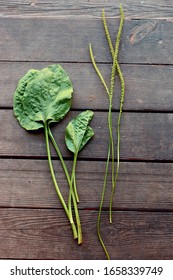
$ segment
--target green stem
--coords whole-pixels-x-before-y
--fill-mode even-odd
[[[70,179],[70,177],[65,163],[61,153],[56,142],[52,133],[49,126],[48,127],[48,133],[51,141],[54,147],[56,152],[57,152],[57,154],[61,162],[61,164],[65,173],[66,177],[69,183]]]
[[[72,202],[71,204],[72,200],[73,186],[73,174],[74,170],[73,172],[74,168],[74,163],[73,165],[72,172],[72,176],[71,176],[69,188],[70,188],[69,192],[68,201],[68,207],[70,214],[71,218],[72,216]],[[75,196],[75,200],[76,202],[76,198]]]
[[[76,186],[76,166],[78,154],[79,153],[74,154],[74,158],[72,170],[71,181],[71,187],[72,193],[71,193],[73,201],[73,205],[75,200],[75,203],[76,207],[74,207],[76,217],[76,221],[78,230],[78,244],[81,244],[82,242],[82,231],[81,227],[80,218],[78,214],[77,212],[76,214],[77,206],[78,201],[79,203],[79,198]],[[69,198],[71,201],[70,195],[69,193]]]
[[[120,104],[120,108],[118,117],[117,130],[117,161],[116,172],[114,184],[114,189],[112,189],[110,203],[110,209],[112,209],[113,197],[117,183],[118,175],[119,175],[120,159],[120,133],[121,119],[123,107],[124,101],[125,91],[125,87],[124,78],[122,74],[121,70],[119,66],[119,64],[117,64],[117,69],[119,76],[121,84],[121,93]],[[110,214],[111,216],[111,213]]]
[[[68,200],[68,206],[70,217],[72,217],[72,195],[74,192],[74,196],[75,202],[77,202],[78,204],[79,200],[77,192],[76,185],[75,183],[74,185],[75,175],[75,171],[77,158],[77,154],[74,154],[74,158],[73,162],[72,173],[70,183],[70,188]]]
[[[115,160],[114,153],[115,153],[114,150],[114,141],[113,137],[112,124],[112,98],[110,98],[109,103],[110,101],[109,106],[108,119],[109,135],[110,140],[108,141],[110,141],[111,155],[112,159],[111,161],[112,169],[111,167],[112,181],[112,189],[114,189],[114,183],[115,183],[114,181],[115,175],[114,171],[115,167],[114,158]],[[112,215],[110,215],[110,223],[112,223]]]
[[[70,218],[69,212],[66,204],[60,190],[57,182],[56,179],[55,175],[51,158],[50,148],[49,144],[48,129],[48,123],[45,123],[44,127],[45,129],[46,148],[48,159],[49,166],[52,178],[55,188],[56,191],[62,205],[69,220],[73,231],[74,238],[77,238],[77,233],[76,228],[74,223]]]
[[[70,198],[72,194],[72,186],[69,174],[65,163],[61,153],[57,145],[52,133],[51,134],[50,126],[48,129],[49,136],[55,149],[60,160],[64,171],[69,185],[70,191]],[[72,208],[70,203],[70,208],[69,205],[69,198],[68,200],[68,206],[69,214],[71,222],[73,222]]]
[[[56,180],[55,174],[53,169],[53,165],[52,163],[50,150],[48,134],[48,125],[46,122],[45,127],[45,131],[46,147],[47,153],[49,166],[53,182],[57,193],[63,207],[65,211],[68,218],[69,218],[69,212],[66,204],[60,191],[58,184]]]
[[[50,129],[50,127],[48,127],[48,130],[49,136],[54,147],[60,160],[64,171],[67,179],[70,190],[72,188],[72,184],[67,168],[61,153],[59,149],[52,133]],[[77,225],[78,237],[78,244],[81,244],[82,242],[82,235],[81,224],[79,215],[78,208],[76,201],[76,200],[73,189],[72,190],[72,197],[73,203],[75,214],[76,221]],[[69,209],[69,211],[73,211],[71,210]]]
[[[79,203],[80,200],[79,199],[78,193],[76,185],[76,169],[77,159],[78,153],[74,154],[73,168],[72,171],[72,179],[71,179],[73,184],[75,197],[76,197],[76,201]]]
[[[109,97],[110,95],[109,90],[107,85],[97,65],[93,54],[92,47],[91,43],[90,42],[89,47],[90,57],[94,68],[103,85],[108,95]]]
[[[111,153],[112,173],[112,190],[116,189],[115,188],[115,158],[114,143],[112,127],[112,101],[114,92],[115,82],[116,67],[117,55],[115,51],[113,62],[111,74],[110,92],[109,105],[108,121],[109,133],[111,149]],[[110,223],[112,223],[112,212],[111,214],[112,209],[110,207]]]
[[[100,228],[101,216],[102,210],[105,194],[107,182],[108,171],[109,167],[110,155],[110,144],[109,144],[107,157],[106,168],[104,177],[104,181],[102,193],[100,204],[98,216],[97,225],[97,232],[100,242],[105,253],[108,260],[110,260],[110,257],[106,247],[103,240],[101,236]]]

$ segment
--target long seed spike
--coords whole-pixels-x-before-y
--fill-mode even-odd
[[[105,32],[105,33],[108,43],[111,53],[112,57],[114,56],[114,49],[110,35],[106,20],[104,9],[102,11],[102,19]]]
[[[113,94],[115,79],[114,79],[116,71],[116,69],[118,61],[118,56],[120,41],[123,27],[124,23],[124,14],[123,9],[121,4],[120,7],[120,12],[121,16],[118,32],[115,44],[115,49],[113,55],[113,62],[112,71],[111,80],[110,91],[110,95]],[[112,51],[111,52],[112,54]]]
[[[120,21],[119,28],[116,40],[115,47],[115,53],[116,57],[118,56],[119,46],[122,32],[124,23],[124,14],[123,9],[121,4],[120,6],[120,13],[121,17]]]

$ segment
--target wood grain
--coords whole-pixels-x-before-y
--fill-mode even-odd
[[[60,1],[52,0],[48,1],[42,0],[43,1],[35,0],[23,0],[25,1],[17,0],[9,0],[7,1],[1,1],[0,4],[1,15],[4,16],[40,16],[38,17],[45,16],[53,17],[64,16],[85,16],[100,17],[100,11],[104,8],[108,16],[119,16],[119,5],[118,1],[110,0],[105,1],[97,0],[90,1],[86,0]],[[171,1],[159,0],[157,2],[153,0],[140,1],[136,0],[121,0],[126,16],[132,18],[167,18],[172,17],[173,8]]]
[[[126,94],[125,97],[124,110],[145,111],[147,110],[152,111],[172,111],[173,66],[155,65],[130,65],[126,64],[121,66],[125,81]],[[91,64],[67,63],[62,63],[62,65],[69,75],[73,83],[74,91],[72,109],[85,109],[108,110],[108,99],[102,85]],[[49,62],[1,62],[0,65],[0,107],[3,108],[8,107],[8,108],[13,106],[13,95],[19,79],[31,68],[37,69],[41,69],[49,65]],[[103,64],[99,64],[99,67],[108,85],[110,81],[110,71],[111,65]],[[113,108],[117,110],[119,109],[119,101],[120,89],[119,80],[117,77],[116,82],[115,96],[113,104]]]
[[[172,211],[173,207],[173,194],[172,190],[173,180],[173,163],[147,163],[121,162],[119,177],[114,198],[114,209],[162,210],[168,210]],[[13,207],[36,208],[61,208],[61,205],[54,189],[49,170],[47,160],[41,160],[6,159],[1,159],[0,164],[0,207]],[[79,161],[77,167],[77,184],[80,198],[79,209],[98,209],[101,197],[105,166],[105,162],[99,161]],[[68,195],[68,188],[66,180],[59,161],[54,161],[55,171],[60,188],[67,201]],[[111,189],[111,177],[109,174],[105,199],[104,207],[108,209]],[[72,162],[66,160],[69,171],[72,169]]]
[[[4,209],[0,209],[0,258],[35,259],[98,259],[104,259],[105,257],[97,237],[96,229],[97,211],[81,211],[81,217],[83,228],[83,233],[84,243],[79,247],[72,238],[71,230],[66,221],[66,219],[61,212],[56,210]],[[172,234],[173,218],[172,213],[166,213],[128,212],[125,211],[121,212],[113,212],[113,218],[114,222],[111,226],[108,221],[108,213],[103,213],[102,218],[102,235],[109,251],[112,259],[173,259],[173,253],[172,247],[173,239],[173,232]]]
[[[172,129],[173,125],[173,114],[157,113],[156,114],[150,113],[124,113],[122,118],[121,135],[121,151],[120,158],[126,160],[144,160],[173,161],[173,147],[172,143],[173,135]],[[3,132],[0,139],[0,156],[31,157],[45,157],[46,153],[45,142],[43,133],[35,132],[37,133],[30,133],[21,128],[15,118],[14,118],[12,110],[0,110],[0,125]],[[107,118],[107,112],[96,112],[91,124],[95,132],[95,136],[86,147],[79,155],[79,158],[91,159],[105,159],[107,154],[108,137]],[[67,151],[64,142],[64,135],[65,127],[72,118],[79,113],[71,111],[64,121],[54,126],[52,130],[56,140],[59,145],[63,155],[66,157],[70,157],[71,153]],[[118,114],[114,112],[113,117],[113,123],[116,125]],[[51,155],[55,155],[54,150]]]
[[[70,19],[70,25],[68,18],[60,18],[56,19],[52,18],[4,18],[0,17],[0,33],[1,41],[0,45],[1,61],[29,61],[84,62],[90,62],[88,47],[90,41],[93,45],[93,50],[97,62],[111,62],[111,58],[104,33],[102,23],[100,19]],[[172,21],[160,20],[126,20],[123,31],[120,49],[119,61],[123,63],[154,64],[173,64],[173,59],[172,39],[173,37],[173,25]],[[118,20],[114,19],[109,19],[110,34],[115,38],[118,27]]]

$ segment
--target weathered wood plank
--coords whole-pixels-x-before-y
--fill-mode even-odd
[[[100,64],[101,71],[108,79],[111,58],[107,46],[100,17],[103,6],[109,19],[111,35],[115,36],[118,26],[119,11],[118,7],[119,3],[112,0],[106,2],[93,0],[92,2],[86,0],[62,1],[29,1],[11,0],[0,2],[0,69],[1,73],[0,82],[0,124],[1,128],[0,151],[0,258],[39,259],[101,259],[106,258],[97,238],[96,227],[100,195],[102,188],[105,164],[102,160],[106,158],[108,141],[107,112],[96,112],[92,125],[95,131],[95,137],[79,157],[87,160],[78,162],[77,173],[79,192],[81,201],[79,205],[84,235],[84,245],[78,246],[73,240],[70,228],[52,184],[48,168],[43,134],[29,133],[21,129],[13,116],[12,110],[1,110],[6,107],[11,108],[14,90],[19,78],[31,67],[40,68],[48,64],[62,62],[74,83],[75,91],[73,109],[89,109],[104,110],[108,108],[108,102],[102,86],[91,65],[87,45],[92,42],[96,59]],[[111,255],[112,259],[172,259],[173,255],[172,245],[173,237],[172,229],[173,221],[172,215],[173,195],[171,187],[173,179],[172,173],[173,163],[154,163],[134,161],[173,161],[172,129],[173,115],[169,113],[127,113],[123,113],[122,126],[121,159],[128,161],[121,163],[120,173],[114,203],[113,225],[109,224],[107,211],[102,214],[102,233]],[[173,57],[172,40],[173,36],[172,19],[172,5],[169,1],[159,0],[133,1],[125,0],[123,2],[126,18],[120,50],[120,60],[126,83],[126,95],[125,110],[172,111],[172,91]],[[64,144],[64,129],[67,123],[78,112],[72,111],[64,121],[52,129],[65,157],[71,157]],[[58,160],[53,161],[63,193],[67,196],[67,185]],[[110,191],[110,177],[104,207],[108,207]],[[113,107],[118,110],[118,95]],[[73,163],[69,158],[66,162],[70,168]],[[114,123],[116,123],[118,114],[114,112]],[[170,64],[154,66],[141,64]],[[34,157],[38,160],[27,159]],[[117,91],[121,90],[117,85]]]
[[[126,89],[126,93],[124,106],[124,110],[136,110],[171,111],[173,106],[172,90],[173,88],[173,66],[168,66],[134,65],[130,65],[121,65],[124,76]],[[74,91],[72,109],[84,109],[88,108],[92,109],[103,110],[108,109],[108,99],[105,93],[105,91],[91,64],[66,63],[62,63],[62,65],[69,75],[74,85]],[[40,62],[0,62],[0,107],[13,107],[13,95],[19,79],[31,68],[40,69],[50,64],[47,62],[42,63]],[[100,64],[99,67],[103,75],[106,79],[107,83],[109,83],[111,66],[106,64]],[[116,80],[116,86],[114,103],[113,108],[115,109],[119,109],[119,99],[120,87],[118,77]]]
[[[166,160],[168,161],[173,160],[173,147],[172,143],[173,135],[173,115],[165,113],[150,113],[146,114],[142,113],[124,113],[121,126],[121,153],[120,155],[121,159],[130,160]],[[14,118],[12,110],[0,110],[0,124],[2,133],[0,140],[0,156],[38,157],[46,156],[46,152],[43,133],[29,133],[20,127],[16,119]],[[106,158],[108,141],[107,116],[107,112],[96,112],[91,124],[95,132],[95,137],[80,154],[80,158],[94,158],[101,159]],[[79,113],[71,111],[64,121],[54,126],[52,130],[64,156],[72,156],[67,150],[64,143],[64,133],[66,125],[72,118]],[[113,116],[115,125],[118,114],[114,112]],[[53,155],[55,155],[53,150]]]
[[[1,1],[0,4],[1,16],[5,16],[20,15],[25,16],[29,15],[36,16],[71,16],[92,16],[96,17],[100,16],[100,11],[104,8],[108,16],[118,16],[119,14],[118,7],[119,9],[119,1],[109,0],[105,1],[97,0],[90,1],[86,0],[60,1],[53,0],[49,1],[41,0],[43,1],[33,0],[23,0],[25,1],[17,0],[9,0],[7,1]],[[132,18],[163,18],[172,17],[173,8],[171,1],[159,0],[157,2],[153,0],[140,1],[136,0],[121,0],[126,16]]]
[[[111,58],[104,33],[102,23],[100,19],[71,19],[69,24],[68,18],[60,18],[56,19],[50,18],[0,18],[0,35],[1,39],[0,46],[1,60],[20,61],[37,61],[86,62],[90,62],[88,47],[89,43],[92,42],[95,56],[98,62],[110,62]],[[173,64],[173,51],[172,46],[173,34],[172,21],[158,20],[127,20],[124,27],[120,49],[120,54],[119,61],[125,63]],[[115,37],[118,27],[118,20],[110,19],[109,23],[111,35]]]
[[[173,180],[173,163],[141,163],[123,162],[120,166],[120,171],[114,201],[114,209],[128,209],[173,210],[173,194],[172,190]],[[61,208],[59,200],[54,189],[49,170],[47,160],[42,160],[0,159],[0,207],[54,208]],[[98,209],[100,201],[104,175],[105,166],[105,162],[79,161],[77,168],[77,182],[80,199],[79,209],[87,208]],[[60,188],[67,201],[68,195],[68,186],[64,174],[58,161],[54,161],[55,170]],[[109,203],[111,187],[111,175],[108,181],[104,207],[109,207]],[[67,160],[67,165],[70,171],[73,164]]]
[[[72,238],[70,227],[63,213],[59,210],[48,210],[4,209],[0,209],[0,258],[7,258],[30,259],[104,259],[105,256],[98,240],[96,230],[97,212],[93,211],[81,211],[81,218],[83,226],[83,233],[84,243],[79,247]],[[173,224],[173,217],[172,213],[165,213],[127,212],[113,212],[113,223],[111,226],[108,221],[108,214],[104,213],[102,216],[102,234],[112,259],[173,259],[173,234],[172,230]]]

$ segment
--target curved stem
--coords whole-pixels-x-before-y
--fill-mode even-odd
[[[89,45],[89,50],[92,63],[95,70],[101,81],[102,82],[105,89],[108,95],[109,97],[110,95],[109,90],[107,85],[100,71],[101,70],[99,70],[97,65],[93,54],[91,42]]]
[[[48,131],[48,125],[46,122],[44,126],[45,130],[46,147],[46,148],[48,159],[49,166],[52,178],[55,188],[56,191],[62,205],[69,220],[70,221],[73,232],[74,238],[77,238],[77,233],[75,225],[73,221],[74,220],[71,220],[69,213],[69,211],[62,195],[57,182],[56,179],[55,175],[51,158],[50,148],[49,144]]]
[[[72,186],[72,183],[70,177],[70,176],[65,163],[61,153],[56,142],[52,133],[50,129],[50,127],[48,127],[48,133],[52,143],[58,156],[60,160],[64,171],[68,182],[69,188],[73,187]],[[74,192],[72,189],[72,197],[73,203],[75,214],[76,221],[77,225],[78,237],[78,244],[81,244],[82,242],[82,235],[81,224],[79,215],[78,208],[76,201],[75,194],[74,196]],[[69,211],[71,211],[70,208]],[[71,213],[72,215],[72,212]]]
[[[111,161],[112,169],[111,167],[112,181],[112,191],[114,188],[114,183],[115,183],[114,179],[115,175],[114,171],[115,167],[115,163],[114,162],[115,158],[114,153],[115,155],[114,148],[114,141],[113,137],[112,124],[112,99],[110,99],[109,107],[108,120],[109,133],[110,143],[110,149],[112,158]],[[112,215],[110,215],[110,223],[112,223]],[[110,155],[109,158],[110,160]]]
[[[109,144],[107,157],[106,168],[104,177],[104,181],[102,193],[100,204],[98,216],[97,225],[97,231],[100,242],[106,255],[108,260],[110,260],[110,257],[106,247],[102,238],[101,235],[100,229],[101,215],[103,205],[105,194],[107,182],[108,171],[110,158],[110,144]]]
[[[115,83],[116,65],[117,58],[116,54],[116,50],[113,58],[113,62],[111,74],[110,91],[109,108],[108,121],[109,133],[111,149],[111,154],[112,160],[111,158],[112,166],[112,192],[115,188],[115,160],[114,143],[112,127],[112,100],[114,92]],[[110,223],[112,223],[112,202],[111,200],[110,215]]]
[[[75,197],[76,197],[76,201],[79,203],[80,200],[79,199],[78,193],[76,185],[76,169],[77,159],[78,153],[76,154],[74,154],[73,171],[72,169],[72,179],[71,179],[73,184]]]

